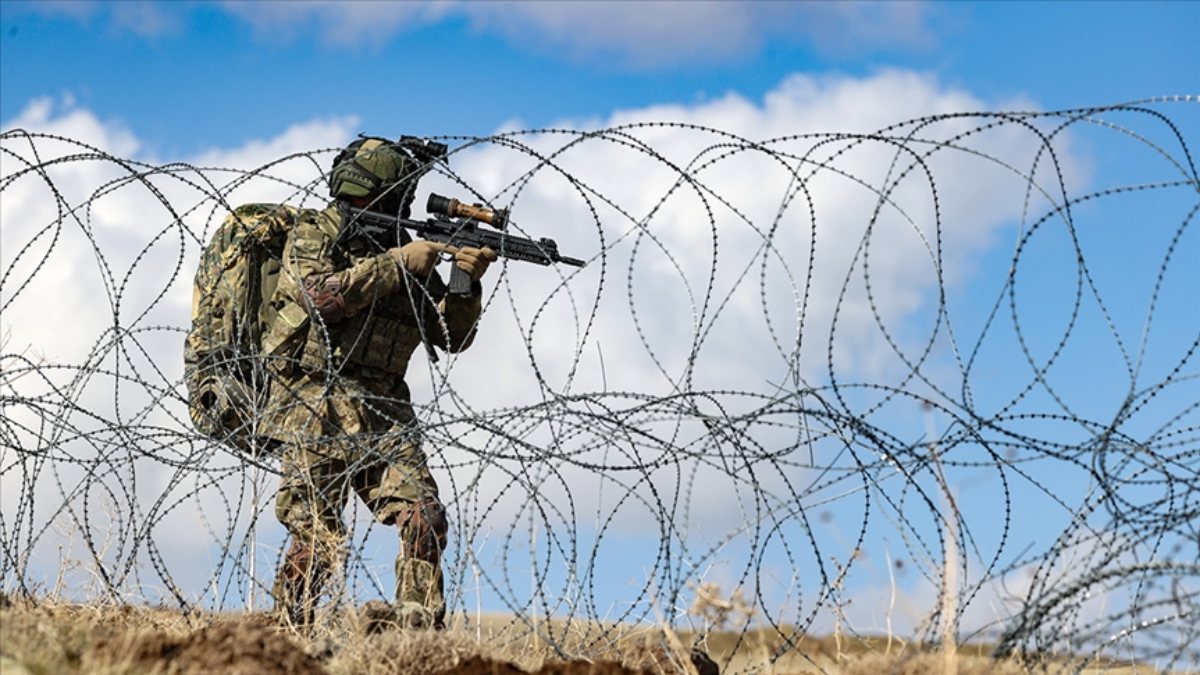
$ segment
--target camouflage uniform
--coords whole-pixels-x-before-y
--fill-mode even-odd
[[[442,279],[435,273],[419,280],[364,236],[338,237],[343,219],[335,204],[321,211],[303,211],[284,248],[283,266],[272,304],[279,314],[261,342],[272,377],[270,398],[259,432],[283,444],[281,481],[275,512],[293,538],[275,582],[276,603],[299,622],[311,620],[313,602],[320,593],[326,576],[339,557],[345,532],[341,514],[352,489],[382,524],[399,527],[402,547],[396,561],[396,606],[402,622],[411,625],[441,624],[444,609],[440,556],[446,541],[447,524],[438,489],[421,448],[409,391],[403,378],[411,355],[422,343],[452,352],[469,347],[481,308],[478,281],[469,297],[448,296]]]

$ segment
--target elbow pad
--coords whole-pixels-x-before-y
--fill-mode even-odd
[[[309,307],[309,311],[318,315],[325,323],[330,324],[340,322],[346,315],[346,304],[340,279],[334,275],[323,277],[311,277],[306,280],[304,291]]]

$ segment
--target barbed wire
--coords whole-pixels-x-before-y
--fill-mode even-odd
[[[596,644],[614,640],[620,624],[652,621],[706,629],[769,627],[781,638],[775,658],[833,621],[867,635],[893,623],[897,591],[909,599],[910,630],[919,640],[990,640],[998,652],[1064,652],[1149,659],[1168,669],[1200,664],[1200,433],[1198,176],[1190,147],[1196,132],[1196,99],[1179,97],[1067,111],[938,113],[867,133],[813,132],[756,140],[693,124],[645,121],[600,130],[546,129],[443,139],[454,151],[421,185],[510,210],[517,235],[550,235],[585,268],[503,266],[488,275],[478,341],[470,351],[408,369],[423,445],[452,520],[445,561],[451,616],[501,611],[564,653],[579,622],[594,626]],[[334,148],[297,152],[252,168],[142,163],[60,135],[13,129],[0,134],[0,206],[3,219],[0,374],[0,577],[5,591],[219,608],[262,608],[286,537],[271,513],[277,457],[244,452],[194,431],[187,410],[181,357],[198,255],[229,211],[251,200],[321,208]],[[393,539],[358,506],[351,510],[345,569],[331,606],[389,596]]]

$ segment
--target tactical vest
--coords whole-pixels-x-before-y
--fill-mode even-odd
[[[422,342],[422,325],[446,290],[439,277],[433,274],[427,285],[411,284],[412,295],[403,292],[380,298],[363,310],[334,324],[324,324],[301,304],[305,299],[289,297],[277,292],[272,304],[277,310],[276,327],[264,340],[263,351],[275,365],[276,371],[286,376],[311,375],[327,372],[349,375],[357,368],[368,368],[403,378],[412,354]],[[326,209],[321,212],[306,213],[303,218],[314,225],[327,240],[340,241],[329,254],[336,269],[344,270],[381,255],[383,247],[360,237],[339,237],[340,218],[335,209]]]

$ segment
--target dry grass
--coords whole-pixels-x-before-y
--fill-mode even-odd
[[[598,675],[602,673],[703,675],[686,653],[697,637],[684,633],[676,635],[659,628],[549,622],[542,625],[574,660],[569,664],[542,639],[535,638],[524,623],[497,617],[485,618],[480,625],[459,620],[444,632],[371,631],[353,612],[334,617],[311,635],[276,627],[266,615],[183,614],[172,610],[128,606],[110,607],[46,602],[13,602],[0,609],[0,671],[3,675],[98,674],[213,675],[217,673],[327,673],[331,675],[436,675],[449,672],[496,673],[540,672],[564,675]],[[742,634],[712,632],[702,643],[725,673],[752,672],[774,675],[829,673],[833,675],[941,675],[946,669],[944,653],[921,649],[896,639],[804,638],[789,648],[776,631],[755,630]],[[1024,667],[1015,662],[994,662],[986,657],[986,647],[965,645],[959,649],[953,667],[959,675],[1078,672],[1077,664],[1063,660]],[[1155,669],[1129,664],[1095,664],[1081,672],[1117,675],[1152,675]]]

